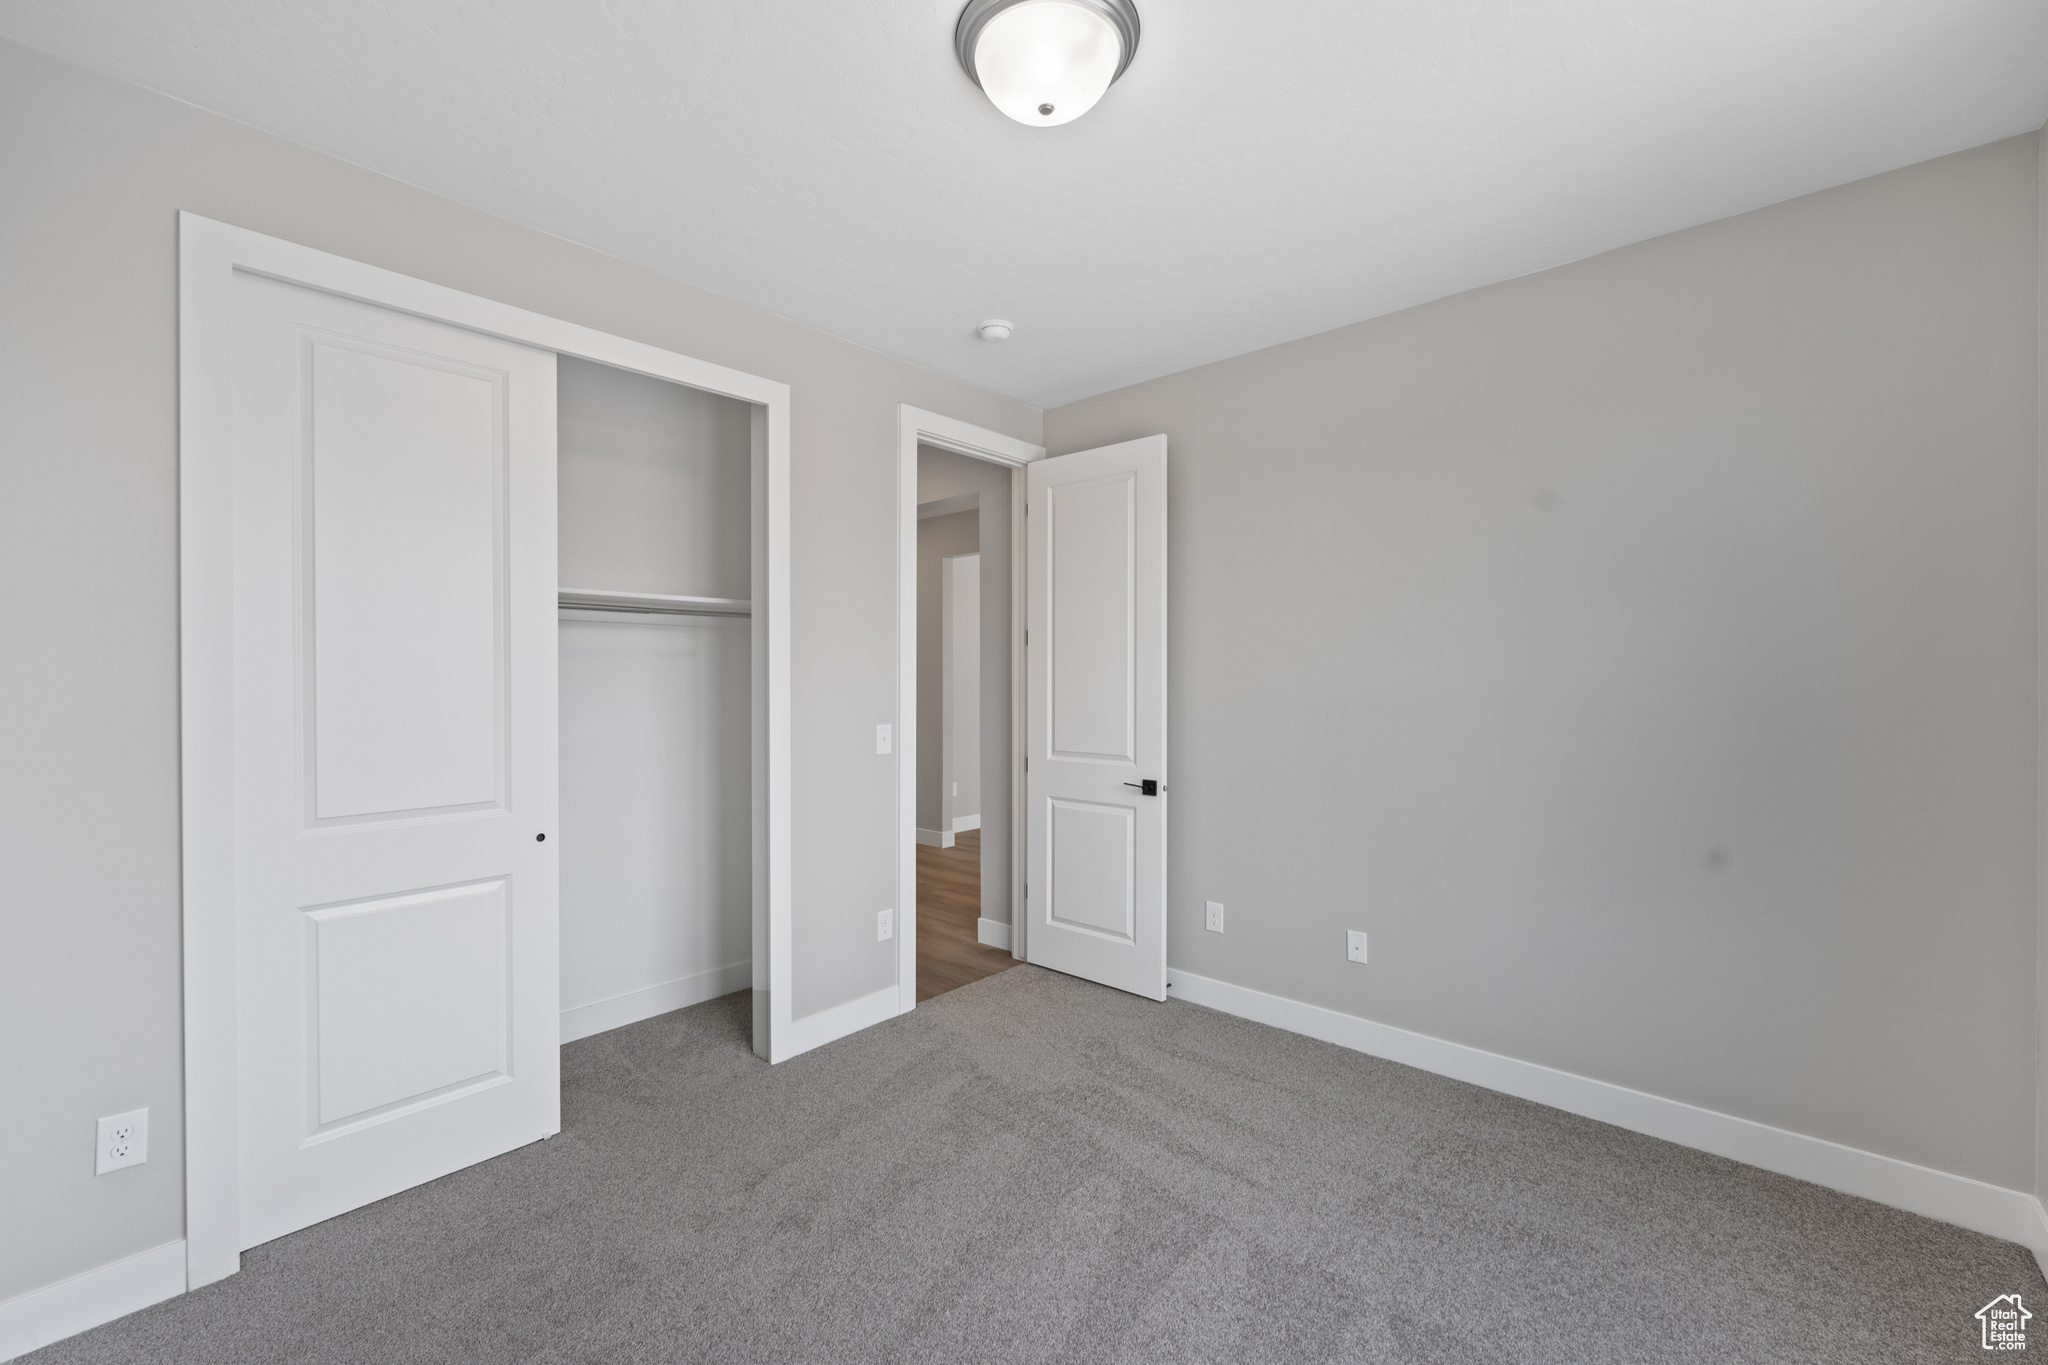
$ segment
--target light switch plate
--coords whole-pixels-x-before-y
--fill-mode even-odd
[[[144,1108],[101,1118],[97,1122],[97,1136],[95,1174],[100,1175],[147,1162],[148,1110]]]
[[[876,754],[881,755],[887,755],[893,753],[893,724],[878,724],[876,728],[875,736]]]
[[[1363,964],[1368,961],[1368,943],[1366,931],[1350,930],[1347,933],[1347,957],[1350,961]]]

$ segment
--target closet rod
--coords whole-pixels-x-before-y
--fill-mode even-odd
[[[696,615],[751,616],[751,604],[748,600],[588,589],[562,588],[558,594],[558,607],[646,613]]]

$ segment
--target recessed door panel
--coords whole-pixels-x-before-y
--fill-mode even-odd
[[[1167,786],[1166,739],[1166,438],[1159,436],[1035,462],[1027,468],[1026,808],[1025,948],[1029,961],[1156,999],[1165,998]]]
[[[1136,812],[1129,808],[1055,798],[1047,803],[1048,917],[1059,924],[1102,934],[1126,942],[1133,940],[1136,886]]]
[[[1045,490],[1048,601],[1046,642],[1050,671],[1050,735],[1052,751],[1064,758],[1134,763],[1135,689],[1134,589],[1135,585],[1135,476],[1121,471],[1104,478],[1050,486]]]
[[[302,487],[308,506],[314,817],[327,819],[488,803],[501,799],[505,508],[500,494],[507,451],[506,374],[337,337],[308,337],[303,397],[308,469]]]
[[[317,1081],[311,1107],[315,1131],[446,1094],[455,1087],[501,1078],[509,1067],[510,1027],[508,982],[509,886],[503,879],[309,911],[307,917],[313,975],[311,1025]]]

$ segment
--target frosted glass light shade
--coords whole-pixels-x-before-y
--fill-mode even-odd
[[[974,49],[974,75],[995,106],[1012,119],[1033,126],[1054,126],[1074,120],[1094,106],[1119,73],[1124,62],[1123,41],[1116,27],[1097,9],[1069,0],[1025,0],[994,15],[981,30]]]

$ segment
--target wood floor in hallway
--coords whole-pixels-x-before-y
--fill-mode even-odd
[[[921,1002],[1019,964],[1008,951],[989,947],[979,942],[981,832],[970,831],[957,834],[954,848],[942,849],[920,844],[917,848],[917,998]]]

